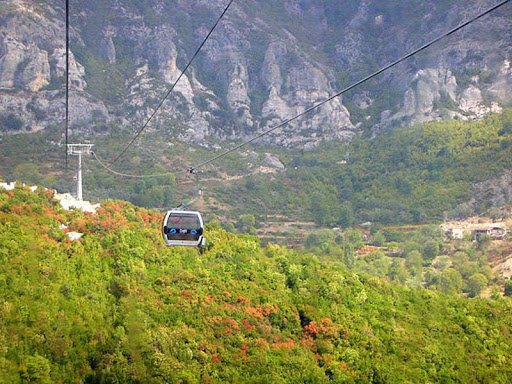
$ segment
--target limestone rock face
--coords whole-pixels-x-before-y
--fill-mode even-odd
[[[272,168],[283,170],[285,167],[283,163],[276,157],[271,154],[267,153],[265,153],[263,160],[263,164]]]
[[[84,66],[77,62],[73,53],[74,52],[70,52],[69,75],[70,84],[72,89],[78,91],[84,91],[88,85],[84,79],[85,77],[85,71]],[[56,48],[53,52],[52,56],[53,62],[53,74],[52,74],[54,78],[63,78],[65,75],[66,65],[65,48]]]
[[[50,82],[50,68],[48,56],[48,52],[40,49],[34,44],[25,44],[13,38],[7,37],[1,42],[3,54],[0,60],[0,88],[13,90],[19,88],[35,92],[39,91]]]
[[[7,10],[0,14],[0,115],[14,115],[23,122],[21,130],[37,131],[54,124],[62,124],[64,117],[64,86],[65,64],[64,33],[62,24],[51,17],[53,9],[46,14],[31,2],[19,0],[5,1]],[[109,120],[109,113],[103,102],[94,99],[86,92],[85,69],[76,59],[72,51],[70,54],[70,79],[71,91],[70,102],[70,122],[72,127],[102,123]],[[13,132],[7,127],[0,127],[0,132],[5,131]]]
[[[240,64],[236,65],[232,74],[231,74],[227,92],[227,101],[231,110],[235,112],[238,121],[242,124],[248,127],[254,126],[253,117],[250,112],[250,106],[251,102],[249,96],[249,78],[246,65]]]
[[[266,121],[263,128],[268,129],[300,113],[331,96],[334,92],[325,73],[321,69],[298,55],[296,51],[289,49],[287,45],[282,42],[273,42],[268,48],[263,66],[262,77],[269,91],[269,96],[262,109],[262,116]],[[292,123],[289,127],[302,133],[302,135],[287,135],[279,141],[287,146],[299,144],[312,146],[319,142],[327,133],[336,139],[347,140],[354,134],[355,128],[351,122],[349,113],[338,98],[324,105],[306,117]],[[291,66],[287,71],[283,71],[284,62]]]
[[[194,61],[164,102],[147,129],[164,131],[170,137],[211,147],[225,139],[246,139],[272,128],[325,100],[337,92],[488,7],[487,0],[477,0],[469,4],[463,0],[390,2],[366,0],[352,2],[301,0],[260,0],[256,3],[235,2]],[[180,0],[106,1],[93,0],[73,4],[70,71],[73,129],[104,131],[109,121],[130,131],[139,128],[163,100],[226,5],[223,0]],[[329,140],[347,141],[363,130],[374,135],[401,125],[441,119],[478,119],[511,103],[512,75],[512,11],[508,5],[390,71],[327,103],[263,138],[268,143],[289,147],[310,148]],[[16,114],[23,122],[23,130],[38,130],[62,122],[65,66],[64,35],[64,11],[62,1],[3,0],[0,11],[0,115]]]

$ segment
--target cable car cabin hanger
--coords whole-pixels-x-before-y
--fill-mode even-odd
[[[162,232],[164,240],[167,246],[194,246],[203,249],[206,244],[206,240],[203,235],[204,229],[203,221],[200,213],[196,211],[184,211],[175,209],[167,212],[164,218],[162,226]]]

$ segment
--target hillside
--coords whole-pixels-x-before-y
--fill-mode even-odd
[[[204,194],[197,202],[204,214],[211,218],[216,216],[235,223],[243,213],[253,215],[257,226],[284,228],[287,222],[310,227],[312,221],[321,226],[348,226],[368,221],[379,224],[433,223],[449,218],[462,218],[477,214],[499,216],[501,207],[512,202],[511,176],[512,110],[508,109],[499,115],[491,115],[482,121],[472,122],[447,121],[400,128],[374,138],[358,137],[350,145],[333,143],[308,151],[278,149],[266,146],[255,146],[234,154],[204,169],[199,176],[199,186]],[[84,157],[84,192],[86,199],[98,201],[109,198],[124,199],[145,207],[173,207],[198,195],[194,177],[188,177],[184,171],[191,164],[196,164],[219,153],[218,147],[208,149],[171,141],[160,133],[154,132],[144,136],[139,145],[137,155],[119,163],[116,169],[129,174],[145,175],[166,172],[173,174],[166,177],[142,179],[126,179],[108,173],[91,157]],[[9,181],[16,180],[43,185],[62,191],[74,191],[76,158],[70,157],[68,171],[64,169],[64,149],[58,143],[60,133],[56,130],[0,137],[0,175]],[[97,145],[100,156],[107,159],[116,155],[127,136],[118,131],[96,139],[94,135],[85,137]]]
[[[238,208],[240,213],[253,213],[265,224],[267,215],[281,214],[296,220],[313,220],[320,225],[349,227],[354,223],[370,222],[384,224],[439,222],[446,218],[457,218],[499,211],[500,207],[512,201],[512,184],[509,179],[512,166],[512,110],[507,110],[503,115],[493,115],[479,122],[443,122],[400,128],[372,139],[358,138],[349,145],[327,145],[313,151],[286,152],[281,157],[286,166],[286,171],[271,175],[257,174],[246,177],[241,181],[205,189],[214,197],[232,208]]]
[[[96,214],[62,211],[49,192],[17,189],[0,194],[0,382],[27,382],[51,383],[72,382],[102,383],[106,382],[183,383],[259,382],[263,383],[410,382],[510,383],[512,370],[506,356],[512,355],[512,338],[509,328],[512,318],[512,305],[508,297],[493,300],[469,299],[387,283],[378,278],[350,272],[339,261],[313,256],[303,256],[272,244],[262,249],[256,237],[228,234],[212,221],[205,232],[211,244],[204,256],[193,250],[164,248],[159,233],[160,214],[119,201],[104,202]],[[67,239],[61,224],[84,234],[81,240],[73,242]]]

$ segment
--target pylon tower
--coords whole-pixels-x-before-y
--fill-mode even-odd
[[[90,154],[92,148],[95,144],[68,144],[67,147],[68,155],[78,156],[77,182],[77,186],[76,195],[77,200],[81,201],[83,200],[82,189],[82,154]]]

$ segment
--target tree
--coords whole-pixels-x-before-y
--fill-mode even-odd
[[[477,245],[477,249],[481,251],[485,251],[487,249],[491,242],[491,237],[488,235],[481,235],[483,236],[478,236],[476,237]]]
[[[439,290],[447,294],[452,293],[457,293],[461,292],[463,285],[463,281],[462,277],[460,273],[454,269],[450,268],[440,273],[438,280],[438,284]]]
[[[32,383],[49,384],[51,383],[50,372],[50,364],[48,360],[44,357],[37,354],[34,356],[30,356],[26,357],[26,368],[22,372],[21,377],[27,382]]]
[[[471,275],[468,280],[467,283],[467,290],[470,296],[471,297],[475,297],[479,295],[483,289],[487,284],[488,280],[487,279],[483,274],[479,273],[474,273],[476,274]]]
[[[423,263],[423,259],[421,253],[417,251],[411,251],[406,257],[406,266],[409,271],[414,275],[416,276],[420,274]]]
[[[372,244],[379,247],[383,246],[386,240],[385,236],[383,235],[381,231],[379,231],[375,233],[373,237]]]
[[[505,284],[504,291],[504,295],[507,296],[512,296],[512,281],[510,280],[508,280]]]
[[[352,244],[356,250],[361,248],[364,244],[364,237],[362,232],[356,229],[350,228],[352,229],[347,229],[343,234],[344,242]]]
[[[345,264],[347,268],[351,269],[354,265],[356,258],[355,250],[353,245],[350,243],[346,243],[343,248],[344,252],[344,264]]]
[[[19,130],[23,128],[24,124],[23,120],[17,116],[13,113],[9,113],[11,114],[0,116],[0,131],[12,131]]]
[[[43,180],[43,176],[40,171],[40,167],[36,164],[30,163],[20,163],[14,170],[14,176],[21,181],[34,185],[41,184]]]
[[[440,246],[438,242],[433,240],[429,240],[425,242],[423,246],[422,253],[424,260],[429,261],[433,260],[439,253],[440,249]]]
[[[236,222],[235,227],[241,231],[242,232],[246,232],[251,233],[255,232],[255,228],[256,220],[254,215],[250,214],[245,214],[240,216],[238,221]]]
[[[338,211],[335,206],[335,202],[333,199],[329,199],[325,194],[317,192],[312,196],[310,209],[314,220],[317,224],[324,225],[331,225],[336,222],[338,218],[336,216]]]
[[[351,207],[347,204],[344,204],[340,209],[340,213],[339,224],[344,228],[348,228],[353,224],[354,220],[353,212]]]
[[[398,258],[394,258],[389,269],[388,276],[392,281],[397,281],[403,284],[404,283],[406,282],[408,276],[407,272],[403,266],[402,264],[402,260]]]
[[[336,236],[334,231],[327,229],[321,229],[309,235],[308,236],[305,241],[305,246],[310,249],[312,248],[319,247],[325,244],[335,244],[335,238]]]

